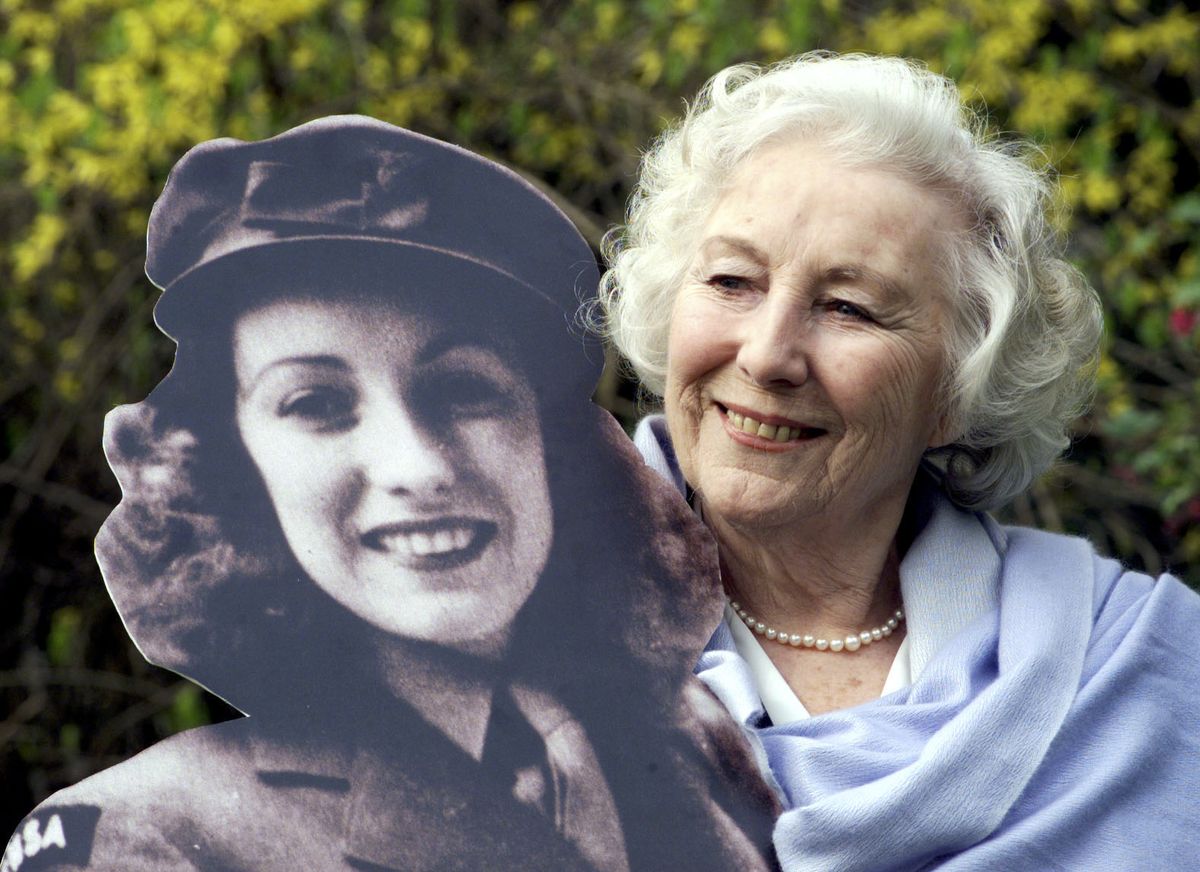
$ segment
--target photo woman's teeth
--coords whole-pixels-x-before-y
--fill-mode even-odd
[[[749,416],[741,414],[729,409],[725,409],[725,414],[732,425],[736,428],[747,434],[781,443],[791,441],[796,441],[803,437],[815,435],[822,431],[799,427],[778,426],[761,422]]]
[[[421,557],[446,555],[467,550],[474,546],[477,538],[482,532],[481,526],[476,524],[455,523],[416,530],[397,528],[378,530],[368,536],[368,544],[377,550],[384,551],[400,557],[411,556]]]

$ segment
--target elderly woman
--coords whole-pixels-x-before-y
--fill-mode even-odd
[[[175,367],[146,402],[110,415],[105,446],[125,496],[98,538],[97,553],[115,603],[147,658],[197,678],[251,717],[188,731],[58,794],[26,819],[5,852],[4,869],[207,870],[627,870],[767,868],[775,805],[726,713],[689,674],[709,630],[701,614],[714,621],[722,608],[703,528],[638,457],[610,416],[588,403],[603,355],[567,328],[580,295],[592,296],[599,276],[589,249],[562,213],[517,175],[466,151],[365,117],[318,120],[259,144],[223,139],[198,146],[177,164],[150,220],[147,272],[164,291],[155,318],[179,343]]]
[[[646,156],[626,227],[610,240],[603,296],[609,333],[666,412],[642,422],[635,438],[646,459],[685,492],[717,540],[728,608],[696,670],[763,749],[784,806],[773,837],[785,870],[1175,869],[1195,864],[1200,776],[1200,661],[1194,644],[1200,599],[1177,581],[1127,572],[1077,539],[1000,526],[983,512],[1023,491],[1064,450],[1068,425],[1087,399],[1102,326],[1096,295],[1066,261],[1046,219],[1049,185],[1015,147],[987,138],[950,82],[902,59],[806,55],[765,71],[743,66],[722,71]]]

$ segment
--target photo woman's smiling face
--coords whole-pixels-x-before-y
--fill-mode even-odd
[[[445,644],[480,653],[494,653],[504,643],[509,625],[535,586],[547,562],[552,535],[552,514],[538,411],[531,382],[483,332],[459,329],[446,317],[383,297],[363,296],[331,301],[305,297],[280,299],[244,313],[233,328],[237,424],[243,443],[262,477],[289,546],[302,568],[333,599],[374,626],[399,636]]]

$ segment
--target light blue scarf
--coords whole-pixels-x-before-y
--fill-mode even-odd
[[[1200,866],[1200,597],[1167,575],[1156,581],[1101,558],[1082,540],[1021,529],[999,529],[988,517],[964,512],[930,489],[932,514],[901,564],[901,581],[913,653],[913,685],[868,704],[780,726],[767,725],[746,663],[736,654],[727,626],[719,627],[695,670],[764,751],[786,807],[773,836],[784,870],[1094,870],[1176,870]],[[677,472],[661,424],[644,424],[636,440],[651,466],[673,478]]]

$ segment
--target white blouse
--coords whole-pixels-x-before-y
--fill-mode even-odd
[[[754,634],[726,604],[725,620],[730,629],[737,652],[747,664],[752,674],[755,685],[764,707],[773,724],[780,725],[808,718],[810,714],[787,683]],[[882,697],[912,684],[909,638],[906,634],[897,652],[881,692]]]

